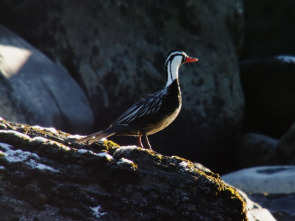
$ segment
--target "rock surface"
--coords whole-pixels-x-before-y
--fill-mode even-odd
[[[256,167],[245,169],[228,174],[222,176],[222,179],[226,182],[242,190],[247,194],[249,198],[261,205],[262,207],[267,208],[278,221],[290,221],[295,220],[295,185],[294,187],[295,179],[295,166],[265,166],[261,167]]]
[[[55,64],[43,54],[18,36],[2,26],[0,26],[0,106],[0,116],[4,117],[11,120],[24,123],[52,126],[69,131],[74,132],[89,131],[92,126],[94,118],[92,111],[85,95],[81,88],[73,79],[68,72]]]
[[[247,211],[246,204],[236,190],[223,182],[218,175],[211,172],[197,169],[192,162],[175,156],[169,157],[157,153],[151,150],[142,149],[134,146],[120,147],[109,141],[89,146],[77,144],[74,140],[78,136],[72,136],[52,128],[32,127],[28,125],[18,124],[1,119],[0,128],[0,207],[1,219],[8,220],[66,220],[197,220],[247,220],[251,213]]]
[[[269,165],[273,165],[281,163],[279,159],[277,151],[279,140],[264,135],[253,133],[247,133],[242,136],[240,140],[240,144],[237,149],[237,153],[238,165],[240,168],[244,168],[256,166]]]
[[[287,132],[282,137],[279,142],[277,146],[277,153],[279,158],[282,163],[289,164],[295,164],[295,123],[293,123],[293,124]]]
[[[264,135],[253,133],[248,133],[243,135],[240,140],[240,144],[237,149],[237,153],[238,167],[242,168],[249,167],[268,165],[294,165],[295,161],[295,123],[294,123],[285,134],[279,139],[275,139]]]
[[[276,221],[276,220],[272,215],[269,210],[262,207],[262,206],[255,202],[250,199],[247,194],[242,191],[239,189],[237,189],[237,190],[246,202],[248,210],[252,212],[250,212],[252,216],[253,217],[249,216],[249,220],[265,221]]]
[[[179,117],[173,125],[159,135],[155,135],[151,140],[156,150],[170,154],[178,154],[203,163],[207,166],[220,170],[220,165],[227,167],[233,166],[230,161],[242,121],[244,102],[240,84],[237,52],[241,47],[243,31],[243,9],[241,0],[224,0],[216,2],[200,1],[172,1],[166,0],[161,2],[150,0],[142,2],[130,1],[99,1],[87,0],[82,3],[68,0],[41,2],[37,0],[26,0],[22,1],[1,1],[0,6],[1,22],[18,33],[58,62],[62,63],[84,87],[96,117],[96,130],[103,129],[139,98],[152,92],[162,89],[165,84],[165,76],[163,65],[168,51],[178,47],[191,55],[199,58],[199,63],[180,68],[180,82],[183,94],[183,108]],[[186,146],[182,144],[185,139]],[[182,146],[181,151],[177,148]]]
[[[295,193],[295,174],[294,176],[295,170],[295,166],[262,166],[258,167],[248,168],[233,172],[222,176],[223,180],[233,186],[238,188],[247,193]]]
[[[295,121],[295,90],[294,86],[295,80],[295,56],[278,56],[275,57],[255,59],[244,61],[241,65],[241,81],[245,97],[246,107],[246,112],[244,130],[247,132],[252,132],[264,134],[271,137],[280,138],[289,128]]]
[[[266,194],[256,193],[254,194],[249,194],[249,197],[256,202],[257,202],[263,207],[268,209],[278,221],[294,221],[295,219],[295,209],[294,211],[295,203],[295,195],[294,193],[290,194]]]

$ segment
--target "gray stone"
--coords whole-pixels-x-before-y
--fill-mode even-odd
[[[253,132],[263,134],[278,139],[288,130],[295,120],[295,89],[294,85],[295,79],[295,56],[278,56],[276,57],[271,57],[246,60],[241,63],[241,81],[245,97],[246,107],[244,130],[246,132]]]
[[[277,147],[278,150],[277,151],[281,162],[287,164],[294,164],[295,162],[295,123],[293,123],[293,124],[290,128],[284,135],[280,140]]]
[[[245,12],[245,32],[243,52],[243,57],[255,58],[256,57],[265,57],[276,54],[284,53],[291,54],[295,54],[295,46],[294,42],[295,36],[295,31],[293,27],[295,26],[295,13],[294,15],[295,5],[293,0],[287,0],[279,2],[275,0],[262,0],[258,1],[252,0],[244,1]]]
[[[295,193],[295,166],[263,166],[259,167],[256,167],[244,169],[221,176],[223,180],[233,186],[242,190],[247,193],[274,193],[278,194],[287,193]]]
[[[249,221],[274,221],[276,220],[273,216],[268,209],[264,208],[260,205],[249,198],[247,194],[239,189],[236,188],[236,189],[242,197],[246,203],[248,210],[249,211],[247,215]]]
[[[295,220],[295,209],[294,211],[295,205],[295,193],[289,194],[262,194],[256,193],[254,194],[250,194],[249,197],[256,202],[257,202],[262,206],[268,209],[277,220],[282,221],[291,221]]]
[[[92,125],[94,117],[86,97],[82,90],[69,74],[67,71],[55,64],[43,54],[18,36],[2,26],[0,26],[0,90],[1,94],[0,101],[0,116],[9,120],[31,124],[37,124],[45,126],[51,126],[73,132],[89,131]]]
[[[254,218],[254,220],[261,221],[276,221],[276,220],[273,216],[269,211],[270,210],[268,210],[264,208],[254,208],[256,209],[252,209],[251,212]]]
[[[240,141],[240,144],[237,151],[237,159],[239,163],[239,166],[243,168],[248,167],[267,165],[273,165],[278,163],[277,154],[277,145],[279,141],[270,137],[264,135],[252,133],[248,133],[244,135],[243,135]]]
[[[16,14],[22,18],[21,24],[25,29],[17,25],[14,21],[15,17],[11,18],[7,14],[3,23],[12,28],[53,58],[66,66],[84,88],[88,96],[96,118],[96,130],[102,129],[107,126],[127,108],[140,98],[152,92],[162,89],[165,84],[165,76],[163,65],[169,50],[179,48],[191,55],[199,58],[199,62],[186,67],[182,67],[180,71],[180,81],[183,98],[183,108],[178,118],[171,126],[159,134],[152,137],[151,141],[155,150],[168,154],[177,154],[199,161],[212,169],[221,170],[220,164],[226,167],[232,167],[231,161],[242,122],[244,102],[240,84],[237,52],[241,47],[243,32],[243,13],[242,0],[224,0],[216,2],[195,0],[183,1],[173,1],[167,0],[159,2],[154,0],[143,1],[99,1],[87,0],[82,3],[68,0],[41,2],[37,0],[23,0],[22,4],[5,1],[0,3],[0,10],[10,10],[12,15]],[[28,11],[33,11],[38,20],[29,15]]]

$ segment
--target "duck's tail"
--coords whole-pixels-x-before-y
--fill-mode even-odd
[[[102,139],[102,138],[106,138],[115,134],[114,132],[107,131],[109,130],[107,129],[100,131],[89,135],[83,138],[77,140],[78,143],[82,143],[87,142],[89,144],[91,144]]]

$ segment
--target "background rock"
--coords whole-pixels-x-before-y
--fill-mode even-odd
[[[247,194],[239,189],[237,189],[237,190],[242,197],[246,202],[247,203],[247,207],[253,217],[253,219],[250,215],[248,218],[250,220],[269,221],[274,221],[276,220],[268,210],[262,207],[262,206],[255,202],[250,199]],[[249,216],[249,213],[248,214]]]
[[[294,46],[295,31],[293,27],[295,26],[295,17],[294,13],[295,7],[295,2],[292,0],[287,0],[283,2],[279,2],[275,0],[263,0],[259,1],[251,0],[243,1],[245,10],[245,35],[244,46],[242,52],[243,59],[266,57],[282,54],[295,54],[295,44]]]
[[[280,140],[277,146],[277,151],[278,157],[282,163],[289,164],[295,164],[295,122],[290,128],[284,135]]]
[[[279,194],[286,193],[295,193],[295,187],[294,185],[295,181],[295,175],[294,177],[295,170],[295,166],[263,166],[259,167],[256,167],[244,169],[227,174],[222,176],[223,180],[233,186],[238,188],[247,193],[281,193]]]
[[[243,138],[242,150],[239,150],[241,163],[250,166],[250,162],[265,164],[269,160],[269,164],[274,164],[273,158],[267,158],[273,154],[279,164],[294,164],[294,128],[293,130],[295,108],[294,97],[295,74],[294,63],[295,47],[294,42],[295,32],[294,28],[295,22],[294,16],[295,2],[291,0],[280,2],[272,0],[264,0],[260,1],[249,0],[244,1],[245,23],[245,31],[244,46],[241,52],[241,59],[243,62],[241,65],[241,80],[245,97],[246,115],[244,128],[244,132],[249,133],[257,133],[265,135],[246,134]],[[265,188],[263,193],[247,193],[251,199],[270,210],[277,220],[282,221],[288,221],[295,220],[294,208],[295,206],[294,193],[267,193]],[[286,173],[284,179],[277,174],[261,175],[253,173],[254,178],[250,174],[243,178],[250,186],[253,179],[260,179],[265,180],[267,184],[261,183],[257,188],[261,190],[264,186],[269,184],[270,180],[263,179],[265,178],[274,179],[274,187],[279,188],[279,182],[284,181],[283,188],[286,183],[292,186],[293,175]],[[284,55],[278,58],[277,55]],[[249,153],[245,152],[249,149]],[[244,186],[243,182],[240,183]]]
[[[41,2],[36,0],[28,1],[1,1],[0,8],[1,22],[18,33],[59,63],[63,64],[83,87],[88,97],[96,118],[94,131],[104,128],[139,98],[150,93],[161,89],[165,84],[163,65],[168,51],[175,48],[181,48],[190,55],[200,58],[198,64],[182,67],[180,79],[183,95],[183,109],[175,123],[166,130],[150,138],[155,150],[168,154],[176,154],[188,157],[193,160],[197,160],[213,169],[220,170],[229,170],[233,165],[233,156],[242,121],[244,101],[240,85],[237,53],[241,48],[243,30],[242,0],[225,0],[214,3],[201,1],[165,1],[160,3],[152,0],[142,2],[126,1],[99,1],[87,0],[82,3],[70,0]]]
[[[295,90],[294,86],[295,82],[295,56],[278,56],[276,57],[253,59],[242,62],[241,67],[241,81],[244,93],[246,105],[246,113],[245,118],[244,131],[249,132],[254,132],[264,134],[276,138],[280,138],[288,130],[295,120]]]
[[[279,164],[288,165],[288,164],[293,165],[295,162],[295,122],[286,133],[279,139],[275,139],[264,135],[252,133],[248,133],[243,135],[240,140],[240,144],[237,151],[237,158],[239,162],[239,167],[244,168],[257,166],[268,165],[281,165]]]
[[[295,166],[265,166],[261,167],[256,167],[245,169],[221,176],[224,181],[232,185],[236,188],[243,190],[248,196],[252,200],[259,204],[256,208],[259,210],[260,206],[268,209],[272,214],[278,221],[290,221],[295,220],[295,214],[294,210],[295,204],[295,185],[294,187],[295,177],[294,175],[295,171]],[[247,197],[244,198],[248,201]],[[248,202],[248,205],[252,204]]]
[[[279,160],[277,154],[277,145],[279,141],[270,137],[268,137],[264,135],[252,133],[248,133],[243,135],[240,141],[240,144],[237,151],[237,158],[239,163],[239,167],[242,168],[265,165],[274,165],[279,163]]]
[[[272,214],[278,221],[291,221],[295,220],[295,213],[294,209],[295,203],[295,195],[294,193],[290,194],[266,194],[257,193],[253,194],[249,194],[249,197],[256,202],[257,202],[262,206],[268,209]]]
[[[82,90],[69,74],[66,70],[62,69],[52,62],[47,57],[16,35],[0,25],[0,88],[1,94],[0,101],[1,105],[0,116],[19,122],[43,125],[53,126],[73,132],[88,131],[92,127],[93,119],[93,114],[85,95]]]
[[[1,107],[0,112],[0,116],[19,122],[43,125],[53,126],[73,132],[88,131],[92,126],[94,117],[86,97],[82,90],[69,74],[66,70],[60,68],[50,60],[46,56],[13,33],[0,25],[0,88],[1,94],[0,101]]]

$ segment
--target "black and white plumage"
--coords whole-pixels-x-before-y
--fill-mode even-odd
[[[141,99],[128,109],[116,120],[107,128],[103,130],[78,140],[79,143],[86,142],[90,144],[102,139],[113,135],[122,136],[137,136],[141,147],[152,148],[149,142],[147,136],[156,133],[165,128],[172,123],[179,113],[181,106],[181,94],[178,79],[178,69],[182,64],[197,61],[198,59],[187,56],[184,52],[178,50],[174,50],[169,53],[165,63],[165,68],[167,79],[166,87],[162,90],[149,95]],[[141,137],[142,139],[143,136],[144,146]]]

